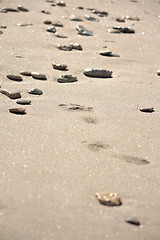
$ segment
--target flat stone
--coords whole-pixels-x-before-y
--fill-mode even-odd
[[[125,22],[125,18],[123,17],[117,17],[116,20],[118,22]]]
[[[42,90],[41,90],[37,88],[35,88],[28,90],[28,93],[31,94],[38,95],[42,95],[43,94]]]
[[[25,114],[26,114],[25,109],[23,108],[13,108],[9,109],[9,112],[16,114],[22,114],[20,115]]]
[[[30,11],[26,8],[20,5],[18,6],[18,10],[25,12],[29,12]]]
[[[23,27],[32,26],[34,24],[28,23],[18,23],[17,26],[19,27]]]
[[[139,17],[136,17],[127,15],[125,18],[128,20],[139,21],[140,21]]]
[[[67,51],[71,51],[72,49],[72,47],[70,46],[57,44],[56,47],[60,50]]]
[[[64,70],[62,71],[67,70],[67,65],[65,64],[57,64],[53,62],[52,64],[53,68],[59,70]]]
[[[0,25],[1,30],[2,29],[6,29],[7,27],[8,26]]]
[[[88,30],[84,27],[81,25],[77,25],[76,30],[77,28],[78,34],[86,36],[93,36],[93,32],[89,30]]]
[[[63,24],[59,21],[52,21],[52,24],[56,27],[63,27]]]
[[[56,28],[53,26],[49,27],[46,31],[48,32],[55,33],[56,32]]]
[[[45,14],[52,14],[48,11],[44,10],[40,11]]]
[[[55,37],[60,38],[67,38],[67,36],[60,34],[57,32],[55,33]]]
[[[110,71],[103,69],[98,69],[86,68],[84,72],[84,76],[85,75],[89,77],[100,78],[111,78],[112,76],[112,71]]]
[[[11,99],[14,99],[21,98],[21,96],[20,92],[9,92],[9,91],[5,89],[1,89],[3,90],[0,90],[1,93],[5,95]]]
[[[70,20],[73,21],[83,21],[79,16],[75,16],[73,13],[70,17]]]
[[[121,31],[117,29],[108,29],[108,32],[111,33],[116,33],[121,34]]]
[[[157,75],[160,76],[160,69],[157,70]]]
[[[110,57],[121,57],[117,54],[114,54],[110,51],[108,50],[106,51],[98,53],[103,56]]]
[[[17,104],[26,105],[30,105],[31,103],[31,101],[26,99],[20,99],[16,101]]]
[[[31,72],[31,76],[36,79],[45,80],[47,79],[45,74],[41,74],[37,72]]]
[[[114,26],[113,29],[118,30],[122,33],[129,33],[130,34],[135,33],[135,30],[130,28],[131,27],[124,27],[118,26]]]
[[[26,76],[31,76],[31,72],[25,71],[21,71],[20,74]]]
[[[9,12],[19,12],[19,10],[18,9],[10,8],[3,8],[4,11]]]
[[[56,5],[65,7],[66,5],[67,4],[63,1],[56,1]]]
[[[42,23],[49,25],[53,23],[52,22],[51,20],[46,20]]]
[[[99,22],[99,20],[86,14],[85,16],[85,20],[86,19],[89,21]]]
[[[113,193],[99,192],[100,193],[96,193],[96,197],[99,202],[104,205],[111,206],[120,206],[122,203],[120,197],[116,194],[118,193]]]
[[[126,222],[134,225],[139,226],[140,224],[139,220],[136,218],[131,216],[127,216],[125,219]]]
[[[146,108],[140,108],[140,111],[150,113],[154,112],[154,108],[152,107],[148,107]]]
[[[70,43],[70,45],[72,48],[73,49],[78,50],[82,50],[82,46],[78,43]]]
[[[9,79],[15,81],[22,81],[23,80],[21,76],[16,75],[12,75],[8,74],[7,77]]]
[[[77,77],[75,77],[71,75],[63,75],[56,80],[60,83],[68,83],[77,82],[78,81]]]
[[[84,9],[84,7],[80,6],[76,8],[82,10]]]
[[[108,16],[108,12],[104,11],[100,11],[100,10],[93,9],[92,11],[93,13],[98,15],[100,17],[104,17]]]

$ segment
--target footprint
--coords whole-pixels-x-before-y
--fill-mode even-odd
[[[127,162],[128,163],[139,165],[149,164],[149,161],[145,159],[137,157],[130,156],[126,155],[120,155],[118,154],[116,155],[117,154],[113,155],[113,157],[118,158]]]
[[[88,116],[90,117],[83,117],[83,120],[87,123],[92,124],[96,124],[98,121],[96,117],[92,117]]]
[[[72,103],[68,105],[66,104],[60,104],[58,105],[64,109],[64,110],[73,111],[93,111],[93,108],[91,107],[87,107],[77,104],[72,104]]]
[[[100,142],[95,142],[97,143],[92,143],[88,144],[88,145],[89,150],[96,152],[100,151],[102,149],[106,149],[110,146],[104,144]]]

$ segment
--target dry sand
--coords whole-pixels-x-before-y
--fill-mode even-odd
[[[21,92],[23,97],[32,100],[32,104],[25,107],[27,114],[21,116],[10,113],[9,108],[18,106],[15,101],[8,98],[0,93],[1,109],[0,113],[1,139],[0,169],[1,173],[0,194],[0,240],[73,240],[95,240],[99,239],[120,240],[160,240],[159,224],[160,201],[160,168],[159,164],[160,128],[160,96],[159,92],[160,84],[160,79],[156,74],[157,69],[160,65],[160,33],[160,5],[158,0],[146,0],[134,2],[127,0],[70,0],[66,1],[66,7],[51,7],[49,3],[44,0],[13,0],[0,0],[0,7],[16,7],[20,4],[29,9],[31,12],[7,13],[0,13],[0,24],[8,26],[0,36],[0,83],[2,88]],[[94,195],[97,191],[117,192],[121,197],[123,204],[119,207],[110,207],[99,204]],[[78,77],[78,82],[70,84],[58,84],[55,79],[62,73],[52,68],[52,61],[67,64],[69,69],[68,73]],[[95,79],[84,76],[83,72],[86,67],[100,67],[113,71],[113,78],[107,79]],[[47,75],[47,81],[36,80],[31,77],[23,77],[23,82],[14,82],[6,78],[6,74],[19,74],[21,71],[36,71]],[[62,21],[64,28],[57,28],[60,33],[67,35],[68,39],[58,39],[51,33],[45,32],[48,26],[42,23],[45,19]],[[76,29],[77,22],[69,21],[69,16],[73,13],[83,18],[82,25],[93,31],[94,37],[79,36]],[[83,51],[64,52],[55,48],[54,43],[65,44],[76,41],[82,45]],[[135,29],[135,34],[114,34],[108,33],[107,29],[115,25],[130,26]],[[58,106],[62,104],[74,103],[93,108],[91,112],[79,111],[68,111]],[[98,54],[105,46],[121,56],[118,58],[106,58]],[[140,21],[127,21],[124,23],[117,23],[114,18],[128,15],[138,16]],[[109,15],[105,18],[101,18],[85,9],[88,7],[108,11]],[[144,165],[138,165],[128,161],[126,156],[137,157],[146,159],[151,163]],[[124,221],[126,216],[136,216],[142,224],[139,228]],[[40,97],[27,94],[29,88],[39,88],[44,92]],[[149,114],[140,112],[139,108],[153,106],[156,112]],[[100,22],[90,22],[84,19],[85,13],[98,18]],[[34,26],[18,27],[16,23],[32,23]],[[48,10],[51,15],[41,14],[42,9]],[[79,6],[83,6],[84,10],[75,9]],[[98,143],[102,148],[93,147]],[[24,58],[16,58],[15,55],[19,55]]]

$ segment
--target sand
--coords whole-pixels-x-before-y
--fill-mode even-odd
[[[160,66],[159,60],[160,38],[159,32],[160,20],[160,5],[158,0],[148,0],[133,2],[129,0],[115,0],[111,1],[101,0],[66,0],[66,7],[52,7],[45,0],[21,1],[0,0],[0,7],[16,7],[20,4],[29,9],[29,12],[15,12],[0,13],[0,24],[7,27],[0,36],[0,82],[1,88],[11,91],[20,91],[23,97],[32,101],[31,106],[25,106],[27,115],[16,115],[9,112],[9,108],[20,107],[17,103],[0,93],[1,109],[0,113],[1,139],[0,169],[1,173],[0,188],[0,240],[72,240],[123,239],[138,240],[158,240],[160,236],[159,228],[160,196],[159,135],[160,127],[159,123],[160,79],[155,72]],[[102,206],[95,197],[95,193],[100,191],[113,192],[118,193],[122,201],[122,205],[117,207]],[[52,68],[52,62],[67,64],[69,71],[64,73],[78,77],[78,82],[65,84],[59,83],[55,79],[65,72],[61,72]],[[7,74],[18,74],[22,71],[28,71],[39,72],[47,75],[47,81],[36,80],[31,77],[23,77],[23,82],[15,82],[6,78]],[[102,68],[113,71],[113,78],[105,79],[85,77],[83,71],[87,68]],[[60,20],[64,24],[63,28],[56,28],[59,33],[67,35],[67,39],[56,38],[53,33],[45,32],[48,26],[42,23],[46,20]],[[71,13],[80,16],[84,20],[80,24],[93,31],[94,37],[79,36],[76,30],[77,23],[69,20]],[[107,29],[117,25],[129,26],[135,29],[135,34],[110,34]],[[76,42],[82,45],[83,51],[73,50],[69,52],[59,51],[53,44],[67,44]],[[93,111],[67,111],[71,103],[93,108]],[[124,23],[117,23],[115,18],[127,15],[140,17],[140,21],[132,21],[128,20]],[[108,11],[108,17],[102,18],[88,11],[87,7]],[[121,57],[109,58],[98,55],[105,47]],[[125,216],[136,216],[141,223],[138,227],[125,222]],[[40,96],[29,95],[27,90],[31,88],[40,88],[44,94]],[[155,112],[151,113],[139,112],[140,107],[154,107]],[[100,22],[89,22],[83,18],[85,14],[98,18]],[[139,160],[134,161],[132,157],[148,160],[149,164],[138,165]],[[32,26],[18,27],[17,23],[32,23]],[[50,15],[40,13],[43,9],[49,11]],[[83,11],[76,8],[82,5]],[[59,104],[66,104],[66,107],[60,107]]]

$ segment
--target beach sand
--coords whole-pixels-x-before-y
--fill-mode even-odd
[[[0,115],[1,152],[0,206],[0,240],[7,240],[95,240],[99,239],[120,240],[156,240],[160,239],[159,224],[160,200],[160,167],[159,163],[160,129],[160,96],[159,92],[160,80],[156,73],[160,65],[159,59],[160,39],[160,4],[158,0],[146,0],[134,2],[127,0],[70,0],[66,1],[66,7],[54,6],[44,0],[13,0],[0,0],[0,8],[7,7],[17,8],[19,4],[29,9],[29,12],[16,12],[0,13],[0,24],[7,27],[0,36],[0,80],[1,89],[21,92],[22,97],[32,101],[31,105],[25,106],[27,115],[17,115],[9,112],[9,108],[22,107],[13,100],[0,93],[1,110]],[[96,192],[102,191],[118,193],[122,201],[122,205],[117,207],[102,206],[95,197]],[[10,74],[20,75],[21,71],[39,72],[47,75],[47,82],[24,76],[22,82],[11,81],[5,75]],[[102,68],[113,71],[113,77],[108,79],[86,77],[83,73],[85,68]],[[46,30],[49,26],[42,23],[47,19],[53,21],[59,20],[64,24],[63,28],[56,27],[56,31],[69,37],[65,39],[57,38]],[[114,26],[129,26],[135,30],[135,34],[114,34],[107,31]],[[83,50],[62,51],[56,48],[54,44],[63,44],[67,45],[71,42],[82,44]],[[78,81],[74,83],[58,83],[56,79],[63,74],[71,74],[77,77]],[[79,24],[94,32],[92,37],[80,36],[75,28]],[[140,227],[125,223],[125,216],[136,216],[141,223]],[[139,17],[140,21],[127,20],[123,23],[116,22],[115,18],[128,15]],[[64,72],[53,69],[52,62],[67,64],[69,70]],[[78,110],[68,110],[69,104],[78,104],[87,108],[92,107],[93,111]],[[107,17],[100,17],[86,9],[93,8],[109,12]],[[38,88],[43,91],[43,95],[38,96],[28,94],[27,89]],[[109,50],[121,57],[106,57],[99,55],[100,51]],[[151,113],[140,112],[139,108],[154,107],[155,112]],[[90,22],[84,18],[85,13],[96,18],[100,22]],[[82,18],[82,22],[69,21],[72,13]],[[34,25],[23,27],[17,26],[18,23],[29,23]],[[141,158],[147,160],[150,164],[142,164]],[[51,14],[42,14],[41,10],[48,10]],[[80,5],[85,9],[77,9]],[[60,104],[66,104],[63,108]]]

